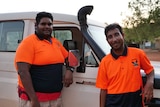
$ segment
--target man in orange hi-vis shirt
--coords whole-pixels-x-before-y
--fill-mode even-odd
[[[63,85],[67,87],[71,85],[73,81],[72,71],[68,68],[71,68],[68,66],[64,76],[64,80],[63,81],[62,71],[62,67],[64,63],[68,56],[68,52],[59,41],[55,38],[51,37],[52,32],[53,28],[53,17],[50,13],[46,12],[39,12],[36,17],[35,30],[35,34],[32,34],[25,38],[20,44],[16,51],[15,60],[15,66],[18,72],[18,91],[20,99],[19,107],[62,107],[61,96],[61,92]],[[68,65],[70,64],[65,64]]]
[[[105,32],[106,38],[108,42],[111,47],[111,53],[105,56],[102,60],[99,67],[96,84],[96,87],[100,88],[100,107],[144,107],[144,99],[149,102],[153,96],[154,71],[153,66],[151,66],[150,62],[143,51],[137,48],[129,47],[126,46],[124,42],[124,34],[120,25],[115,23],[107,26],[106,25]],[[140,69],[143,69],[147,76],[147,81],[143,88],[142,76],[141,78],[141,76]]]

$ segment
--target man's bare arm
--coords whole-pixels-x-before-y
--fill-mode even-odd
[[[22,62],[18,62],[17,64],[18,68],[18,73],[21,79],[21,80],[26,92],[28,95],[31,101],[32,107],[40,107],[38,100],[33,87],[31,76],[29,70],[31,66],[30,64]]]

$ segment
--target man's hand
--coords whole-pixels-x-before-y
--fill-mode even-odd
[[[146,83],[144,87],[143,93],[145,102],[149,102],[153,97],[153,91],[154,87],[153,89],[154,81],[154,70],[153,70],[148,74],[147,75],[147,79]]]
[[[147,82],[144,87],[144,93],[143,91],[145,102],[149,102],[153,97],[153,82]]]
[[[40,102],[39,104],[38,100],[34,100],[32,101],[31,99],[31,107],[40,107]]]
[[[63,81],[64,85],[64,86],[69,87],[73,82],[73,74],[70,70],[66,70]]]

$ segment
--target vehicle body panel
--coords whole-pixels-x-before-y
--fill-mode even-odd
[[[100,62],[100,60],[96,53],[95,49],[92,46],[85,38],[83,33],[81,32],[81,28],[77,18],[77,16],[61,14],[53,13],[54,21],[54,33],[56,37],[60,36],[56,34],[60,34],[65,33],[71,34],[73,40],[77,42],[77,46],[81,56],[82,60],[81,59],[83,65],[79,71],[77,67],[73,74],[74,80],[73,84],[69,87],[68,88],[64,87],[62,91],[62,93],[63,107],[98,107],[99,105],[99,89],[95,87],[96,78],[98,69],[98,66]],[[4,51],[0,51],[0,106],[5,107],[17,107],[18,105],[17,81],[17,72],[15,69],[14,65],[14,61],[15,51],[10,52]],[[3,22],[22,21],[24,22],[23,35],[22,34],[23,39],[27,36],[32,33],[34,33],[35,15],[36,17],[37,12],[25,12],[23,13],[12,13],[0,14],[1,19],[0,20],[0,25],[2,21]],[[90,39],[93,39],[97,45],[97,46],[101,48],[102,52],[106,54],[110,52],[110,48],[106,41],[103,30],[105,26],[105,24],[101,23],[91,20],[87,20],[88,27],[87,32],[89,33]],[[154,64],[155,70],[156,78],[160,79],[160,62],[152,62],[153,66]],[[160,89],[154,89],[154,97],[156,98],[160,98]],[[61,41],[64,41],[64,38],[60,38]],[[97,31],[101,31],[100,33]]]

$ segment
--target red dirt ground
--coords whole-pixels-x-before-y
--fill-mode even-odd
[[[150,60],[155,61],[160,61],[160,50],[156,50],[148,49],[144,49],[145,52]]]

